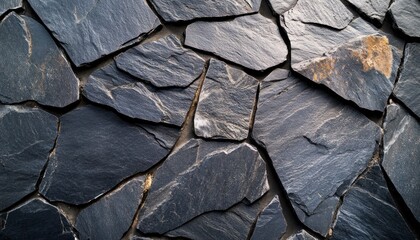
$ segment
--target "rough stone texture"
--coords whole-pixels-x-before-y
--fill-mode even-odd
[[[234,68],[219,60],[211,59],[209,67],[201,92],[194,119],[194,127],[196,135],[207,138],[242,140],[247,138],[248,134],[251,116],[258,86],[258,80],[238,69]]]
[[[68,240],[77,239],[71,229],[71,227],[66,218],[61,214],[57,208],[40,199],[34,199],[9,212],[0,215],[0,239],[33,239],[46,240],[53,239]]]
[[[395,207],[391,196],[388,190],[379,165],[374,165],[371,169],[356,182],[355,186],[351,188],[345,196],[343,203],[338,213],[336,222],[334,226],[332,239],[379,239],[414,239],[413,235],[407,226],[399,212]]]
[[[256,149],[247,143],[237,144],[221,142],[210,142],[192,139],[170,155],[162,166],[156,171],[150,191],[144,205],[140,210],[138,228],[142,233],[163,233],[176,228],[197,216],[208,211],[225,210],[244,199],[252,203],[262,196],[268,189],[268,183],[266,177],[265,163]]]
[[[200,21],[188,25],[186,32],[185,45],[201,50],[213,53],[225,59],[253,70],[264,70],[282,63],[286,60],[287,54],[287,47],[280,35],[279,28],[275,23],[259,14],[254,14],[235,18],[234,20],[219,22],[208,22]]]
[[[420,166],[420,124],[418,120],[411,116],[408,112],[398,105],[392,104],[387,107],[387,113],[384,125],[384,155],[382,165],[393,184],[402,197],[409,208],[418,221],[420,222],[420,194],[420,176],[419,172]]]
[[[133,76],[148,82],[157,87],[188,87],[193,81],[199,77],[203,70],[205,61],[195,53],[189,49],[183,48],[181,43],[174,34],[153,42],[143,44],[128,50],[117,57],[115,61],[118,68]]]
[[[56,148],[47,168],[45,175],[40,187],[40,192],[51,201],[61,201],[73,204],[82,204],[93,200],[112,188],[122,180],[135,174],[147,170],[166,156],[176,141],[178,130],[162,126],[132,124],[124,121],[112,112],[104,109],[91,106],[87,106],[72,111],[61,117],[61,126]]]
[[[233,16],[257,12],[260,8],[261,0],[232,0],[218,1],[198,0],[194,1],[186,0],[171,1],[161,0],[150,0],[159,15],[167,22],[187,21],[199,18],[212,18]]]
[[[124,233],[129,229],[137,209],[142,199],[143,193],[144,176],[142,176],[134,179],[122,186],[117,190],[105,196],[98,201],[84,209],[78,214],[76,221],[76,228],[79,233],[79,239],[97,239],[108,240],[121,239]]]
[[[147,4],[145,0],[127,0],[121,1],[105,0],[101,1],[95,0],[77,0],[71,1],[49,0],[29,0],[30,5],[64,48],[73,62],[77,66],[92,62],[102,57],[118,50],[134,42],[139,41],[139,37],[151,31],[159,25],[159,21]]]
[[[288,237],[287,240],[317,240],[317,238],[316,238],[310,234],[307,231],[303,230],[302,230],[297,233],[292,235],[293,236]]]
[[[378,22],[382,24],[385,18],[385,16],[388,10],[388,8],[391,2],[391,0],[346,0],[354,6],[361,12],[371,19]]]
[[[10,13],[0,24],[0,56],[3,58],[0,62],[0,102],[7,103],[17,103],[29,100],[33,100],[43,105],[47,105],[55,107],[63,107],[77,101],[79,97],[79,83],[69,64],[57,47],[48,32],[44,29],[42,25],[30,18],[25,16],[19,16],[14,13]]]
[[[276,13],[280,15],[291,9],[294,5],[295,6],[298,0],[269,0],[270,5],[273,11]]]
[[[366,167],[368,162],[372,157],[380,137],[380,130],[376,125],[354,109],[344,104],[324,91],[294,77],[281,81],[268,80],[262,83],[253,134],[255,139],[265,147],[272,160],[276,171],[301,221],[309,227],[321,234],[326,235],[332,221],[334,209],[338,203],[338,199],[355,179]]]
[[[394,21],[394,27],[410,37],[416,38],[420,38],[420,1],[416,0],[417,1],[409,0],[397,0],[393,2],[390,8],[390,13]]]
[[[402,70],[399,76],[399,79],[394,90],[395,96],[400,100],[413,112],[420,118],[420,70],[419,66],[420,58],[420,43],[407,43],[405,51],[403,63]]]
[[[394,80],[398,70],[400,59],[394,59],[392,47],[387,37],[379,35],[370,35],[354,39],[339,47],[325,56],[301,62],[294,65],[294,69],[302,75],[316,83],[321,84],[326,86],[345,99],[354,102],[360,107],[370,110],[382,111],[386,108],[387,101],[392,92]]]
[[[350,23],[353,18],[353,14],[347,8],[340,0],[299,0],[293,8],[288,11],[288,16],[290,19],[297,20],[304,23],[307,23],[323,25],[333,28],[338,29],[343,29]]]
[[[114,62],[104,67],[95,71],[89,78],[84,87],[83,94],[90,100],[94,102],[112,107],[120,113],[130,117],[158,123],[166,123],[178,126],[181,126],[190,107],[198,86],[198,80],[185,88],[157,88],[140,81],[140,80],[118,69]]]
[[[0,16],[7,12],[8,10],[12,10],[21,8],[22,6],[22,0],[2,0],[0,3]]]
[[[0,106],[0,183],[0,210],[7,208],[28,194],[36,190],[36,184],[40,176],[42,170],[47,161],[49,153],[52,150],[57,133],[58,118],[44,111],[36,109],[32,109],[14,106]]]
[[[283,215],[279,200],[276,195],[272,200],[264,209],[258,217],[255,227],[253,234],[252,232],[251,240],[270,240],[281,239],[286,230],[287,225]]]

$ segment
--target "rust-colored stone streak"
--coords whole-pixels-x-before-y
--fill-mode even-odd
[[[334,71],[335,67],[336,59],[331,57],[327,57],[323,58],[318,60],[319,61],[314,62],[311,68],[313,75],[312,80],[318,83],[323,80],[326,79],[332,75]]]

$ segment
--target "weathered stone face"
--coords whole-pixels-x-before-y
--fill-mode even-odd
[[[394,27],[410,37],[416,38],[420,38],[420,1],[400,0],[396,0],[398,1],[394,1],[390,8],[390,13],[394,21]]]

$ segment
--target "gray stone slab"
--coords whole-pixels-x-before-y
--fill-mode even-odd
[[[310,234],[306,231],[304,230],[300,230],[300,231],[294,234],[287,238],[287,240],[317,240],[317,238],[316,238]]]
[[[394,28],[395,28],[401,31],[405,34],[410,37],[416,38],[420,38],[420,1],[416,0],[417,1],[409,0],[397,0],[392,3],[390,9],[390,13],[394,21]]]
[[[378,22],[382,24],[391,2],[391,0],[346,0],[350,3],[358,9],[358,10],[371,19]]]
[[[156,28],[160,23],[157,17],[149,7],[145,0],[133,0],[121,1],[105,0],[101,1],[95,0],[77,0],[71,1],[49,0],[29,0],[30,5],[66,51],[74,64],[78,66],[92,62],[104,56],[114,52],[134,42],[138,42],[140,37]]]
[[[294,5],[295,6],[298,0],[269,0],[270,5],[273,11],[276,13],[280,15],[291,9]]]
[[[22,6],[22,0],[2,0],[0,3],[0,16],[7,12],[8,10],[12,10],[21,8]]]
[[[243,66],[247,68],[260,71],[277,65],[283,63],[286,59],[288,52],[287,47],[280,34],[278,26],[272,21],[259,14],[243,16],[228,21],[212,22],[201,21],[190,24],[186,30],[185,45],[201,50],[209,52],[235,63]]]
[[[24,16],[19,16],[14,13],[10,13],[0,24],[0,55],[3,59],[0,63],[0,102],[7,103],[17,103],[31,100],[36,101],[41,104],[56,107],[64,107],[78,100],[79,98],[79,82],[72,70],[68,62],[58,48],[48,32],[43,26],[31,18]]]

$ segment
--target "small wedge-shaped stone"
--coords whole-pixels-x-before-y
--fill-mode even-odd
[[[391,0],[346,0],[349,2],[353,5],[361,12],[371,19],[378,22],[382,24],[385,18],[385,16],[388,10]]]
[[[418,221],[420,222],[420,176],[419,172],[420,166],[420,124],[418,120],[413,117],[405,110],[401,107],[395,104],[392,104],[387,107],[387,113],[384,125],[384,155],[382,165],[393,184],[402,197],[409,208]]]
[[[133,76],[148,82],[157,87],[188,87],[193,81],[199,77],[203,70],[205,62],[203,59],[191,50],[184,48],[181,43],[175,35],[170,35],[166,37],[153,42],[146,43],[130,49],[116,57],[115,61],[118,68],[128,73]]]
[[[269,0],[269,2],[273,11],[278,14],[280,15],[291,9],[296,4],[298,0]]]
[[[304,230],[302,230],[294,234],[287,238],[287,240],[317,240],[317,238],[316,238],[310,234],[306,231]]]
[[[387,37],[378,35],[369,35],[349,41],[324,57],[317,58],[301,62],[294,65],[294,70],[316,83],[321,84],[326,86],[345,99],[356,103],[359,107],[370,110],[383,111],[386,106],[387,100],[392,93],[393,85],[400,61],[399,59],[394,59],[392,48]]]
[[[44,111],[36,109],[32,109],[14,106],[0,106],[0,184],[0,210],[7,208],[25,196],[36,190],[36,184],[40,176],[41,172],[47,161],[49,153],[53,148],[55,139],[57,135],[57,129],[58,119],[54,116]]]
[[[201,50],[208,51],[225,59],[253,70],[264,70],[282,63],[285,61],[288,53],[287,47],[280,34],[278,26],[275,23],[259,14],[254,14],[235,18],[234,20],[219,22],[196,22],[189,25],[186,30],[185,45]]]
[[[290,77],[285,80],[271,78],[262,82],[253,133],[254,138],[266,148],[273,162],[274,167],[301,221],[315,231],[325,236],[332,222],[339,198],[348,187],[365,168],[372,157],[380,138],[380,129],[362,114],[332,96],[325,91],[294,77]]]
[[[55,44],[55,42],[41,24],[30,18],[25,16],[21,16],[11,13],[0,23],[0,55],[2,59],[0,62],[0,102],[7,103],[17,103],[30,100],[36,101],[41,104],[56,107],[64,107],[78,100],[79,98],[79,82],[66,59]]]
[[[408,240],[415,239],[395,205],[389,192],[381,170],[378,165],[374,165],[368,172],[361,177],[345,196],[341,207],[338,212],[337,219],[334,225],[332,239],[337,240],[346,239],[350,240],[367,239],[377,240],[388,239],[401,239]]]
[[[123,1],[105,0],[74,0],[70,1],[52,0],[28,0],[31,6],[44,23],[58,40],[66,51],[74,64],[77,66],[95,61],[103,56],[114,52],[134,42],[139,41],[139,37],[153,30],[160,24],[158,18],[149,7],[145,0],[127,0]]]
[[[395,96],[400,100],[414,113],[420,118],[420,69],[419,65],[420,59],[420,43],[407,43],[405,51],[402,70],[399,76],[399,78],[394,91]]]
[[[8,10],[12,10],[21,8],[22,6],[22,0],[3,0],[1,1],[0,2],[0,16],[7,12]]]
[[[134,179],[125,184],[118,189],[102,198],[98,201],[84,209],[78,214],[76,221],[76,228],[79,234],[79,239],[84,240],[92,239],[93,240],[108,240],[121,239],[126,231],[129,229],[135,214],[142,199],[143,193],[144,176],[142,176]]]
[[[93,106],[85,106],[65,114],[61,118],[60,132],[54,153],[50,160],[39,191],[51,201],[61,201],[72,204],[84,204],[98,197],[117,185],[121,181],[137,173],[146,171],[166,156],[176,141],[179,130],[167,127],[143,124],[133,124],[124,121],[111,111]]]
[[[0,215],[0,239],[33,239],[46,240],[50,239],[71,240],[77,239],[75,235],[71,230],[71,226],[66,219],[55,206],[49,204],[43,200],[39,199],[34,199],[7,213]]]
[[[347,8],[340,0],[299,0],[295,6],[291,9],[288,12],[290,19],[297,20],[306,23],[316,24],[323,25],[333,28],[338,29],[343,29],[350,23],[353,18],[353,14]]]
[[[218,60],[212,59],[210,63],[200,95],[194,120],[194,127],[196,135],[207,138],[241,140],[246,139],[248,135],[250,120],[258,86],[258,80],[238,69],[230,67],[225,63]]]
[[[390,8],[390,12],[392,17],[394,21],[394,27],[398,29],[408,36],[415,38],[420,38],[420,1],[406,0],[397,0],[393,2]]]
[[[244,199],[252,203],[262,196],[268,189],[265,164],[256,149],[247,143],[237,144],[222,142],[210,142],[192,139],[170,155],[162,166],[156,171],[151,188],[144,204],[139,213],[139,220],[137,228],[144,233],[164,233],[180,226],[197,216],[209,211],[225,210]]]
[[[187,21],[199,18],[212,18],[233,16],[256,12],[260,9],[261,0],[229,0],[219,1],[197,0],[193,1],[187,0],[170,1],[164,0],[150,0],[159,15],[167,22]]]

